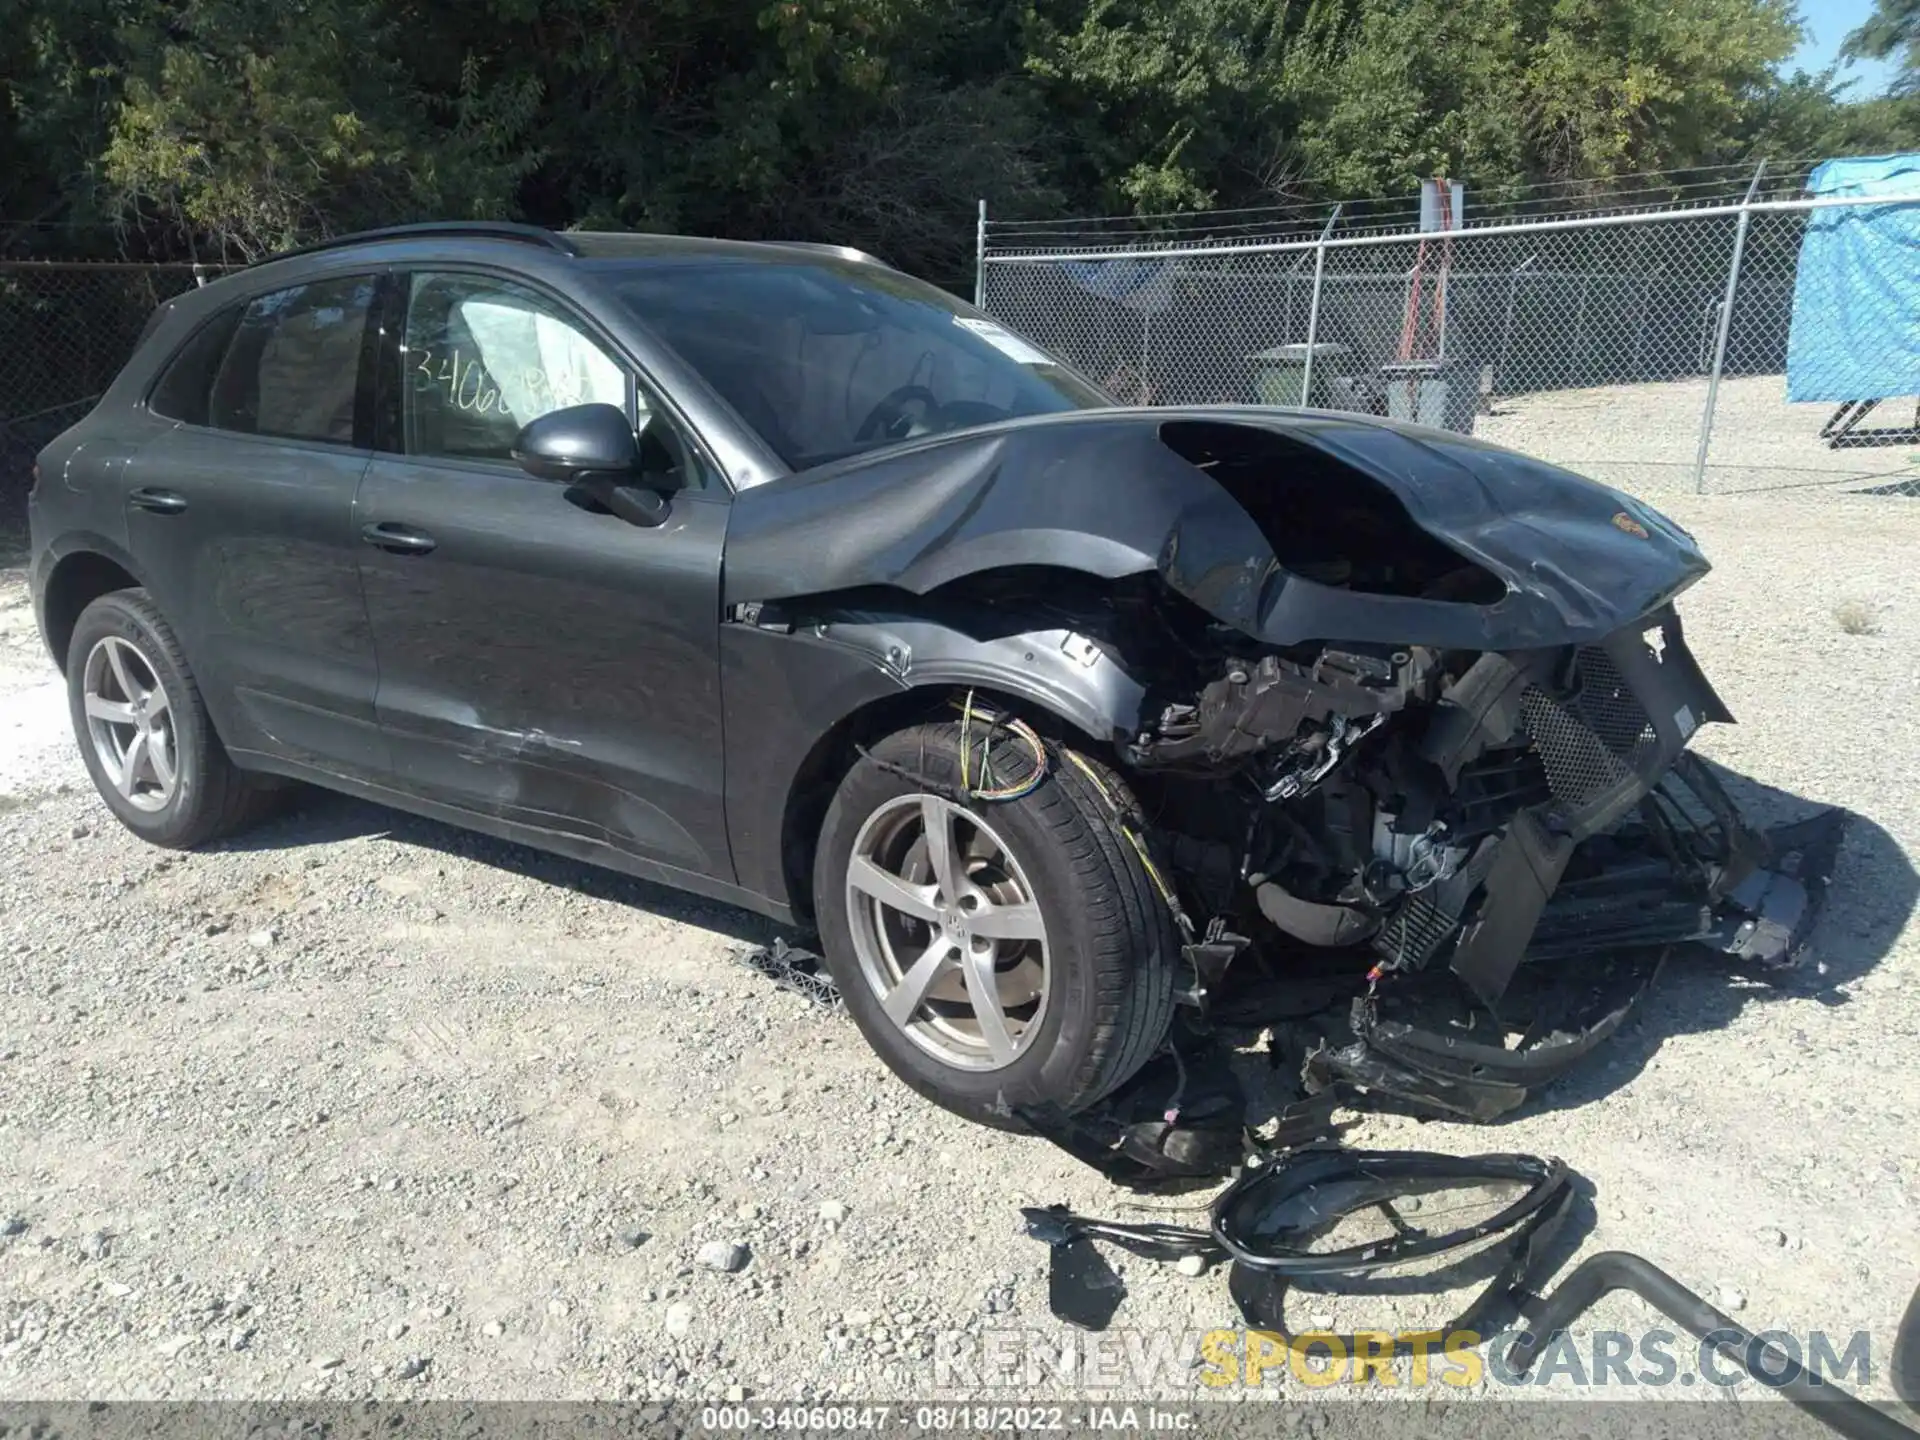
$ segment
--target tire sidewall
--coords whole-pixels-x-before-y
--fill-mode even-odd
[[[128,830],[158,845],[176,845],[190,830],[201,807],[208,778],[207,730],[193,679],[174,658],[177,648],[155,626],[128,592],[118,592],[94,601],[80,616],[70,640],[66,669],[70,714],[84,764],[101,799]],[[138,809],[121,796],[97,756],[85,710],[85,669],[88,656],[100,640],[114,636],[134,645],[166,691],[174,725],[176,789],[168,804],[157,812]]]
[[[1075,896],[1083,887],[1043,815],[1047,790],[1057,782],[1050,775],[1031,796],[1007,802],[967,801],[964,808],[983,817],[1005,841],[1032,888],[1046,928],[1050,992],[1039,1034],[1013,1064],[993,1071],[966,1071],[947,1066],[915,1044],[887,1018],[855,955],[845,881],[854,844],[869,816],[890,801],[925,791],[913,781],[862,758],[844,780],[823,824],[815,865],[816,918],[829,969],[859,1030],[890,1069],[925,1097],[968,1118],[1003,1127],[1018,1127],[1013,1107],[1052,1103],[1085,1090],[1098,1058],[1092,1055],[1097,1019],[1095,976],[1088,959],[1092,937]],[[946,747],[928,747],[924,759],[925,774],[950,796],[959,790],[958,758]]]

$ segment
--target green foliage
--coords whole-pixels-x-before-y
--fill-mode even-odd
[[[1902,73],[1898,88],[1908,95],[1920,88],[1920,0],[1877,0],[1875,11],[1863,25],[1847,37],[1842,53],[1848,57],[1882,59],[1898,54]]]
[[[438,215],[847,241],[953,283],[970,269],[974,198],[985,195],[1001,217],[1119,209],[1148,213],[1270,201],[1405,193],[1426,175],[1445,172],[1492,196],[1541,179],[1596,181],[1625,171],[1679,172],[1781,147],[1794,154],[1909,143],[1916,129],[1905,101],[1843,104],[1832,75],[1779,77],[1799,35],[1789,0],[646,0],[0,0],[0,220],[115,224],[128,247],[253,255],[327,232]],[[1887,0],[1856,45],[1910,55],[1920,0]]]

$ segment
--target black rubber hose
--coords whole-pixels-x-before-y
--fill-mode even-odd
[[[1890,1364],[1892,1384],[1897,1395],[1911,1408],[1920,1410],[1920,1288],[1916,1288],[1897,1331]]]
[[[1507,1365],[1518,1375],[1531,1367],[1545,1343],[1613,1290],[1628,1289],[1703,1342],[1711,1340],[1716,1351],[1751,1373],[1746,1357],[1758,1343],[1750,1332],[1649,1261],[1631,1253],[1614,1251],[1598,1253],[1576,1267],[1560,1285],[1540,1300],[1527,1316],[1528,1330],[1507,1350]],[[1762,1346],[1783,1363],[1777,1378],[1770,1373],[1762,1382],[1830,1428],[1854,1440],[1914,1440],[1919,1433],[1892,1416],[1814,1376],[1791,1357]]]

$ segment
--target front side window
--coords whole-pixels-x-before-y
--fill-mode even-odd
[[[407,454],[454,458],[508,460],[517,434],[528,422],[555,410],[587,403],[605,403],[628,409],[629,379],[626,370],[602,346],[547,300],[522,286],[482,276],[425,273],[411,276],[401,373],[402,416]]]
[[[377,277],[357,276],[323,280],[258,297],[246,306],[215,374],[207,401],[207,423],[217,428],[249,434],[352,445],[362,342],[378,286]]]

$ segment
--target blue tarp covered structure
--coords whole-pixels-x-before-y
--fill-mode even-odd
[[[1142,312],[1159,313],[1170,308],[1174,300],[1172,262],[1150,262],[1129,257],[1103,262],[1061,262],[1065,273],[1075,285],[1090,293]]]
[[[1831,206],[1811,211],[1799,258],[1787,360],[1788,400],[1837,403],[1920,394],[1920,204]],[[1874,198],[1920,196],[1920,154],[1832,159],[1814,169],[1808,187],[1815,196]]]

